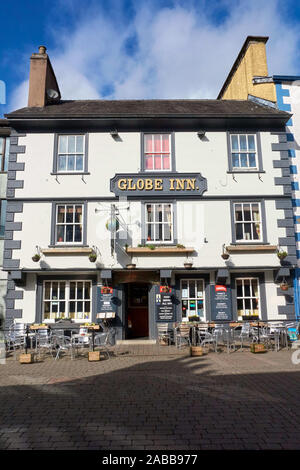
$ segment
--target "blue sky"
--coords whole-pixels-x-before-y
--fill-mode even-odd
[[[184,98],[215,98],[244,40],[247,35],[266,35],[270,37],[267,47],[269,74],[300,75],[300,3],[293,0],[269,0],[265,2],[258,0],[217,0],[213,1],[203,0],[84,0],[14,0],[14,2],[0,2],[2,25],[0,35],[0,80],[5,81],[7,88],[7,105],[0,105],[0,114],[26,105],[28,87],[29,59],[32,52],[37,52],[39,45],[45,45],[58,79],[63,99],[75,99]]]

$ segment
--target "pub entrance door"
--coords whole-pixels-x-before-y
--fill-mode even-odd
[[[148,294],[149,288],[148,284],[144,283],[127,283],[127,294],[126,335],[127,339],[136,338],[147,338],[149,335],[149,322],[148,318],[149,314],[148,309]]]

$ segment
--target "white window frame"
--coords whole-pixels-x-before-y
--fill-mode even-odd
[[[77,134],[58,134],[57,139],[56,165],[57,173],[61,174],[68,173],[81,173],[85,172],[85,141],[86,137],[85,134],[79,134],[81,133]],[[60,152],[59,148],[60,144],[60,138],[62,137],[66,137],[67,139],[67,149],[66,153],[64,153]],[[76,152],[76,139],[78,136],[83,137],[83,143],[82,152]],[[59,158],[62,154],[66,156],[66,169],[64,170],[59,169]],[[69,152],[68,150],[68,146],[69,138],[71,137],[75,137],[75,152]],[[83,155],[82,156],[82,169],[76,169],[76,162],[77,158],[75,157]],[[75,164],[74,165],[74,170],[70,169],[67,168],[68,164],[69,157],[74,157]]]
[[[189,322],[188,317],[192,315],[189,308],[191,300],[196,302],[197,305],[197,300],[203,300],[203,316],[199,319],[206,321],[205,295],[205,280],[202,278],[190,278],[188,279],[181,279],[180,282],[180,304],[181,308],[182,322]],[[197,282],[202,282],[202,284],[203,290],[202,288],[203,296],[201,297],[190,297],[190,282],[194,282],[195,284],[195,292],[197,295]],[[187,313],[185,318],[182,313],[182,301],[187,299],[188,303],[188,310],[189,314]],[[183,297],[182,293],[183,289],[182,286],[183,282],[187,282],[188,284],[188,297]],[[195,315],[197,315],[197,308],[194,314]]]
[[[233,202],[233,209],[234,229],[235,233],[234,234],[234,238],[237,243],[255,243],[263,241],[263,224],[262,217],[261,202],[257,201],[241,202]],[[254,223],[259,223],[260,227],[260,238],[256,239],[253,238],[253,228],[252,224],[256,224]],[[252,205],[254,204],[258,205],[259,213],[259,221],[252,219]],[[235,206],[237,205],[242,205],[242,210],[243,220],[239,221],[236,220],[236,215]],[[244,220],[244,205],[250,205],[251,220]],[[244,225],[249,223],[251,227],[251,233],[252,239],[245,239],[245,234]],[[239,223],[242,227],[243,235],[243,239],[237,239],[237,232],[236,227]]]
[[[165,132],[167,133],[147,133],[143,134],[143,164],[145,172],[168,172],[172,171],[172,135],[173,134]],[[160,151],[156,152],[154,151],[150,152],[146,152],[146,148],[145,137],[148,136],[152,136],[152,141],[154,140],[154,136],[158,136],[156,135],[168,135],[169,139],[169,152]],[[146,166],[146,156],[148,155],[153,155],[153,169],[147,169]],[[161,169],[155,169],[154,166],[155,155],[161,155]],[[170,167],[169,169],[164,169],[163,166],[163,156],[165,155],[169,155]]]
[[[235,279],[236,299],[236,303],[237,317],[243,317],[238,315],[238,300],[243,300],[243,306],[245,306],[245,300],[250,298],[251,304],[253,307],[252,300],[254,299],[258,299],[258,311],[258,319],[261,319],[261,298],[260,285],[259,278],[255,277],[239,277]],[[257,282],[258,290],[258,298],[254,295],[246,296],[244,294],[245,292],[244,283],[245,279],[250,281],[250,294],[252,293],[253,295],[253,289],[251,281],[255,280]],[[237,295],[237,281],[240,281],[239,280],[243,281],[242,289],[243,291],[243,295],[244,296],[240,297]],[[248,315],[254,315],[253,310],[255,309],[251,308],[251,313]],[[243,310],[245,311],[245,307]]]
[[[233,171],[253,171],[258,170],[258,160],[257,141],[257,137],[255,133],[234,133],[230,134],[230,147],[231,155],[230,153],[231,162],[231,166]],[[255,146],[255,150],[253,151],[249,150],[248,145],[248,136],[253,136],[254,138]],[[241,150],[240,147],[240,136],[246,136],[247,148],[246,150]],[[232,137],[235,136],[238,138],[238,142],[239,148],[238,150],[233,150],[232,147]],[[256,165],[254,166],[250,166],[249,163],[249,154],[255,154],[255,161]],[[240,166],[234,166],[233,163],[233,154],[238,154],[239,156],[239,160]],[[248,166],[245,167],[241,166],[241,156],[242,154],[247,156],[247,162]]]
[[[58,280],[54,279],[52,280],[47,280],[43,281],[43,286],[42,309],[42,320],[45,320],[45,303],[49,301],[51,305],[50,312],[50,319],[63,318],[67,318],[70,316],[69,311],[70,311],[69,304],[71,302],[75,302],[76,304],[75,316],[74,321],[77,322],[82,322],[91,321],[92,313],[92,280]],[[90,314],[88,318],[77,318],[77,302],[81,302],[90,302]],[[76,298],[77,296],[77,284],[81,282],[83,283],[83,299],[70,299],[70,287],[71,283],[76,283]],[[51,316],[52,312],[52,306],[53,302],[65,302],[65,317],[55,316],[56,317]],[[52,299],[52,295],[53,283],[58,283],[58,299]],[[65,283],[65,299],[59,299],[60,284]],[[90,283],[90,299],[85,299],[85,283]],[[45,299],[46,287],[46,283],[51,283],[50,292],[50,299]],[[46,319],[47,322],[49,319]]]
[[[58,203],[57,205],[56,203],[55,214],[55,245],[82,245],[84,240],[84,219],[85,215],[84,212],[85,208],[84,204],[78,203]],[[80,242],[72,241],[66,241],[66,226],[68,225],[73,225],[74,227],[77,225],[81,225],[82,229],[81,231],[82,237],[80,238],[82,238]],[[58,222],[58,208],[61,207],[65,207],[65,220],[66,218],[66,213],[67,215],[66,209],[69,205],[73,207],[73,221],[72,223],[62,222]],[[75,210],[76,206],[81,206],[82,210],[82,219],[81,223],[77,222],[75,222]],[[58,226],[64,226],[64,241],[59,242],[57,239]],[[75,229],[73,229],[73,241],[75,237]]]
[[[145,243],[148,244],[172,244],[174,241],[174,207],[173,203],[167,202],[166,203],[162,202],[162,203],[158,202],[152,203],[154,202],[148,202],[150,203],[145,203]],[[148,222],[148,214],[147,207],[150,206],[154,207],[154,210],[153,214],[155,219],[155,207],[153,206],[159,206],[157,205],[166,206],[170,206],[171,220],[171,239],[169,240],[164,240],[164,224],[168,223],[163,221],[161,222],[152,221],[154,222]],[[162,225],[163,240],[147,240],[148,229],[148,225]],[[155,228],[154,230],[154,235],[155,233]],[[164,216],[164,212],[163,210],[163,214]]]

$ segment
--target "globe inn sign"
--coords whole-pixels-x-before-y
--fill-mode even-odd
[[[174,194],[179,195],[185,194],[190,195],[201,196],[207,189],[207,180],[199,173],[170,173],[167,175],[159,173],[150,173],[144,176],[139,173],[134,175],[122,174],[116,174],[115,177],[110,180],[110,190],[117,196],[124,196],[159,195],[164,195],[169,196]]]

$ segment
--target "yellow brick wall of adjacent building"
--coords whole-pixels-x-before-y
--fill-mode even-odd
[[[251,41],[245,53],[233,75],[233,76],[221,99],[234,99],[247,100],[249,94],[257,97],[276,102],[276,94],[275,85],[271,83],[253,84],[253,77],[259,76],[260,77],[267,77],[268,74],[265,43],[251,43]]]

